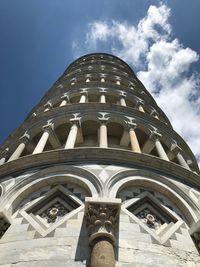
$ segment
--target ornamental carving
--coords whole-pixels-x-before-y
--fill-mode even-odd
[[[86,215],[87,220],[87,224],[90,236],[90,242],[95,238],[101,236],[105,236],[109,237],[113,241],[115,241],[115,233],[117,226],[119,211],[119,207],[116,205],[110,205],[104,203],[100,204],[93,203],[88,205]]]
[[[57,221],[62,217],[70,211],[64,207],[65,206],[58,202],[54,204],[44,211],[40,216],[41,217],[47,221],[49,223],[53,223]]]
[[[161,219],[153,212],[148,208],[146,208],[144,209],[137,214],[136,215],[138,218],[150,228],[156,230],[160,228],[160,226],[165,222]]]

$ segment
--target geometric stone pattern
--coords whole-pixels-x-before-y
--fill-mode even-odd
[[[122,206],[122,210],[120,216],[119,241],[119,247],[126,247],[132,248],[136,253],[138,248],[145,251],[148,248],[149,251],[153,251],[157,249],[162,250],[162,246],[157,245],[164,245],[164,247],[172,248],[178,250],[177,255],[180,251],[185,251],[183,254],[189,251],[197,254],[197,251],[193,241],[188,232],[188,227],[184,222],[180,222],[173,226],[171,224],[169,228],[166,228],[166,232],[163,236],[158,233],[157,235],[153,233],[152,228],[149,232],[148,227],[144,227],[144,224],[132,216],[131,217]],[[127,258],[124,258],[124,262],[129,261],[128,255],[130,250],[127,250],[126,253]],[[147,264],[143,266],[148,266]],[[188,256],[185,258],[189,258]]]
[[[17,214],[17,218],[24,217],[22,223],[29,224],[28,231],[36,230],[36,235],[35,233],[34,238],[43,237],[51,235],[52,236],[57,228],[63,227],[70,218],[76,217],[78,212],[80,212],[83,208],[83,203],[75,194],[71,192],[72,190],[82,198],[80,190],[76,190],[70,185],[69,189],[71,189],[71,191],[68,190],[66,186],[59,185],[55,186],[51,186],[50,190],[49,187],[47,192],[44,188],[36,194],[31,196],[33,197],[27,202],[21,206]]]
[[[121,171],[125,169],[125,168],[120,167],[113,165],[104,165],[98,164],[94,164],[92,165],[83,165],[82,167],[88,170],[94,174],[98,177],[104,182],[109,178],[115,174],[119,171]]]
[[[150,239],[155,243],[164,245],[170,247],[175,240],[177,235],[180,235],[182,227],[188,231],[186,223],[182,220],[180,216],[176,214],[173,210],[163,204],[166,203],[166,197],[164,202],[163,197],[160,193],[155,197],[155,191],[149,191],[143,188],[134,188],[132,187],[127,189],[123,189],[118,195],[119,198],[121,196],[124,201],[122,207],[123,212],[129,216],[132,223],[138,225],[140,232],[144,234],[148,234]],[[190,241],[190,246],[194,247],[192,240],[187,232],[187,237]],[[168,204],[172,205],[169,201]]]
[[[58,185],[56,184],[52,184],[54,185],[51,185],[44,187],[41,189],[33,193],[26,199],[22,202],[20,204],[19,208],[21,208],[25,205],[27,205],[33,200],[45,195],[52,189],[56,186]],[[84,189],[74,184],[69,183],[65,184],[60,184],[69,190],[71,192],[79,199],[83,202],[85,201],[85,197],[90,195],[88,193],[85,189]]]
[[[117,196],[117,197],[121,198],[123,203],[124,203],[128,200],[137,197],[142,193],[144,192],[148,192],[154,196],[160,203],[168,208],[174,212],[181,218],[184,220],[184,216],[177,206],[175,206],[172,202],[159,192],[148,189],[144,187],[130,187],[120,191]]]

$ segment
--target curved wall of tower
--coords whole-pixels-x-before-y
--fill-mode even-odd
[[[19,128],[14,131],[0,147],[0,266],[14,266],[18,267],[31,266],[90,266],[94,267],[113,266],[200,266],[199,250],[200,246],[200,173],[195,157],[186,143],[173,129],[167,117],[128,65],[120,59],[112,55],[100,53],[83,56],[72,63],[33,109]]]

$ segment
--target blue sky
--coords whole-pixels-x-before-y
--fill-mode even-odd
[[[28,113],[50,87],[55,80],[63,73],[65,68],[78,56],[95,51],[113,53],[128,62],[147,88],[154,96],[161,107],[171,120],[174,127],[188,142],[195,154],[200,158],[200,96],[199,83],[200,63],[199,59],[200,49],[199,22],[200,0],[168,0],[162,2],[150,0],[63,0],[0,0],[0,88],[1,92],[0,103],[0,123],[1,127],[0,134],[0,144],[7,137],[12,130],[20,125]]]

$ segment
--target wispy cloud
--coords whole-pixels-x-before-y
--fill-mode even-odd
[[[159,105],[169,118],[176,131],[186,140],[200,161],[200,106],[199,73],[190,74],[191,64],[198,61],[199,57],[197,53],[191,49],[183,46],[178,39],[173,39],[171,34],[172,28],[169,22],[170,8],[163,4],[159,6],[150,6],[145,17],[140,20],[137,25],[132,25],[128,22],[110,21],[93,21],[88,26],[84,46],[85,52],[95,51],[99,51],[102,45],[106,46],[107,50],[120,57],[130,64],[137,73],[139,78],[153,95]]]

